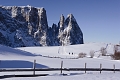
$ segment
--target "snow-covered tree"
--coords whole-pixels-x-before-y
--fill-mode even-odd
[[[94,56],[94,50],[91,50],[89,54],[92,59]]]

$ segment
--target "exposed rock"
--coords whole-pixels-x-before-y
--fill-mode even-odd
[[[44,8],[37,8],[30,6],[20,6],[22,7],[14,6],[0,6],[0,44],[1,44],[12,47],[30,46],[57,46],[62,45],[79,44],[83,44],[83,36],[82,32],[75,19],[73,15],[71,14],[69,14],[65,21],[63,14],[61,15],[60,20],[58,24],[59,25],[53,24],[52,27],[48,27],[48,25],[46,11]]]

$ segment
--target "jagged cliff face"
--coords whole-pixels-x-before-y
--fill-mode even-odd
[[[30,46],[57,46],[61,45],[78,44],[83,44],[83,36],[82,32],[79,27],[73,15],[71,14],[65,19],[63,15],[61,15],[60,20],[58,24],[59,25],[53,24],[52,27],[48,27],[48,25],[46,11],[44,8],[37,8],[29,6],[23,7],[12,6],[10,7],[4,6],[0,6],[0,44],[6,45],[12,47]]]
[[[67,41],[67,44],[83,44],[83,34],[75,19],[73,15],[71,14],[69,14],[65,22],[66,27],[64,31],[66,34],[65,40]]]

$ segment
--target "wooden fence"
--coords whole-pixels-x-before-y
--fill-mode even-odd
[[[85,71],[85,73],[88,71],[99,71],[101,73],[103,71],[113,71],[114,74],[115,72],[116,71],[120,71],[120,69],[116,69],[114,64],[112,69],[104,68],[102,68],[102,64],[101,63],[99,68],[87,68],[87,63],[85,63],[84,68],[63,68],[63,61],[61,61],[61,67],[59,68],[35,68],[36,66],[35,67],[36,63],[36,60],[34,60],[33,67],[32,69],[0,69],[0,72],[15,72],[28,71],[33,71],[33,75],[14,75],[14,77],[18,77],[22,76],[26,77],[31,76],[45,76],[49,74],[35,74],[36,71],[60,71],[60,74],[63,74],[63,71]],[[13,75],[12,74],[12,76],[13,76]],[[1,77],[1,76],[0,75],[0,77]],[[3,76],[2,75],[2,77],[3,77]],[[8,77],[8,76],[7,75],[7,77]]]

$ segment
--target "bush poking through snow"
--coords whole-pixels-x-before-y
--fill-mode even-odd
[[[106,56],[107,52],[106,48],[102,47],[101,47],[100,51],[102,54],[102,56]]]
[[[114,45],[114,49],[113,49],[115,54],[115,52],[118,52],[119,48],[118,50],[118,45]]]
[[[120,60],[120,52],[116,52],[116,50],[113,55],[111,57],[115,60]]]
[[[94,56],[94,50],[91,50],[89,54],[92,59]]]
[[[113,59],[116,60],[120,60],[120,52],[118,46],[119,48],[119,45],[115,45],[113,51],[114,49],[114,54],[112,56]]]
[[[78,58],[81,58],[86,57],[86,53],[81,52],[81,53],[78,54]]]

